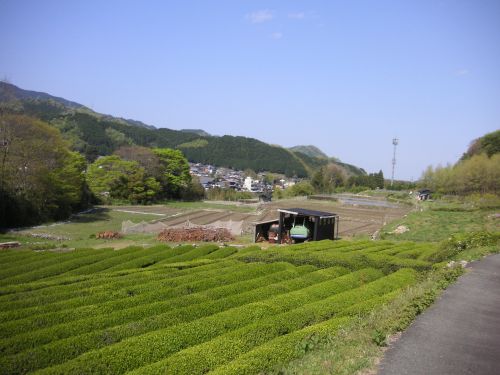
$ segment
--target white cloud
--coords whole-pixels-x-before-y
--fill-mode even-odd
[[[283,33],[279,32],[275,32],[271,34],[271,37],[276,40],[278,40],[282,38],[283,37]]]
[[[270,10],[264,9],[266,10],[261,10],[250,13],[246,15],[246,19],[247,19],[252,23],[254,24],[261,23],[269,21],[273,19],[273,14]]]
[[[288,14],[288,18],[293,19],[300,20],[305,18],[306,16],[304,12],[297,12],[295,13],[290,13]]]
[[[469,73],[468,69],[460,69],[455,72],[455,75],[460,76],[467,75]]]

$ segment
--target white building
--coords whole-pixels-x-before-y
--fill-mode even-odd
[[[243,186],[244,190],[251,191],[252,189],[252,183],[253,181],[251,177],[249,176],[248,175],[245,179],[244,184]]]

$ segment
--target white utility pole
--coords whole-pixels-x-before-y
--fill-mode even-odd
[[[396,138],[393,138],[392,143],[394,147],[393,150],[392,168],[391,187],[393,186],[394,178],[394,174],[396,162],[396,148],[399,142],[400,141]]]

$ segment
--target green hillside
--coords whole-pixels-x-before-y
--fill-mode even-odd
[[[111,155],[116,149],[126,145],[138,145],[148,147],[164,147],[181,149],[189,161],[210,164],[244,170],[249,168],[257,171],[267,171],[284,174],[288,176],[307,177],[312,171],[328,163],[328,159],[321,158],[271,145],[252,138],[230,136],[214,137],[201,130],[175,130],[164,128],[156,128],[138,121],[125,119],[97,113],[82,105],[46,94],[23,90],[11,84],[0,82],[0,101],[8,112],[20,113],[40,119],[59,129],[73,150],[80,152],[91,162],[99,156]],[[350,170],[355,174],[361,174],[365,172],[355,167]]]
[[[495,154],[500,153],[500,130],[497,130],[472,141],[468,149],[462,157],[462,160],[468,159],[475,155],[485,154],[489,157]]]
[[[193,133],[203,137],[208,137],[212,135],[202,129],[181,129],[180,131],[189,133]]]
[[[300,145],[289,148],[291,151],[298,152],[305,154],[311,157],[322,158],[323,158],[327,159],[328,157],[326,154],[317,147],[312,145],[306,145],[308,146],[303,145]]]

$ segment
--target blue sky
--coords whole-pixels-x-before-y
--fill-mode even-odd
[[[243,1],[50,1],[0,0],[0,76],[23,88],[45,92],[79,102],[99,112],[140,120],[158,127],[180,128],[201,128],[213,134],[241,135],[288,147],[300,144],[314,144],[331,156],[375,172],[382,168],[386,177],[391,177],[392,137],[400,138],[397,155],[396,178],[416,180],[427,166],[455,162],[473,139],[500,128],[500,0],[447,0]]]

